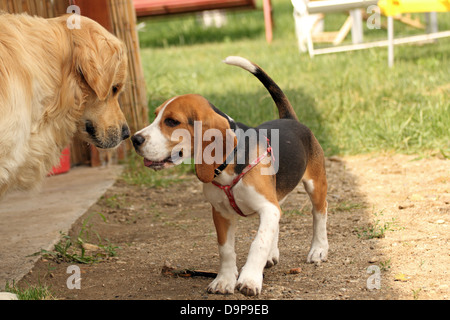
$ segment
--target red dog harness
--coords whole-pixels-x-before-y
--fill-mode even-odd
[[[237,205],[234,197],[232,188],[241,180],[246,173],[247,173],[264,159],[267,155],[272,154],[272,148],[267,137],[268,146],[267,150],[261,155],[247,166],[244,169],[237,177],[233,179],[232,183],[229,185],[224,185],[220,184],[215,181],[211,183],[223,190],[227,196],[232,207],[241,217],[246,217]],[[273,160],[275,160],[273,156],[272,156]],[[218,173],[220,174],[222,170]]]

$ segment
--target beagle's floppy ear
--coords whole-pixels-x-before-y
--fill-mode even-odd
[[[215,174],[214,170],[224,163],[228,154],[237,144],[237,138],[231,130],[228,121],[224,118],[218,115],[216,115],[209,119],[205,126],[202,126],[202,135],[201,148],[196,148],[194,158],[197,178],[204,183],[208,183],[214,180]],[[213,132],[218,133],[210,137],[206,137],[205,132],[209,129],[217,129]],[[209,156],[213,156],[214,160],[210,159],[205,159]]]
[[[99,100],[105,100],[118,78],[125,78],[120,75],[117,77],[119,72],[125,73],[127,61],[125,47],[123,43],[94,21],[85,20],[83,22],[83,28],[73,30],[73,62],[75,69],[84,79],[88,85],[96,94]]]

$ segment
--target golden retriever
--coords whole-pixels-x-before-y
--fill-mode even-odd
[[[70,144],[72,138],[76,133],[84,140],[100,148],[113,148],[129,137],[130,133],[126,120],[119,106],[118,97],[124,86],[127,75],[127,55],[125,45],[118,39],[97,23],[85,17],[81,17],[80,29],[69,29],[67,22],[67,15],[51,19],[45,19],[24,14],[16,15],[0,13],[0,197],[8,191],[16,189],[27,190],[36,188],[54,165],[58,163],[61,151]]]

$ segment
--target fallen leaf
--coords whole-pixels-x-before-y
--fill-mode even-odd
[[[301,273],[302,269],[299,267],[297,268],[293,268],[288,271],[288,274],[297,274]]]
[[[394,280],[395,281],[406,282],[411,278],[402,273],[399,273],[395,275]]]
[[[97,251],[101,250],[99,246],[92,244],[87,243],[83,243],[82,245],[83,249],[85,249],[87,251]]]
[[[378,262],[379,258],[377,257],[373,257],[368,260],[369,263],[373,263]]]

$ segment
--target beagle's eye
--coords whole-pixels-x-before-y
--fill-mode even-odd
[[[171,127],[175,127],[179,125],[180,123],[180,122],[174,119],[170,118],[166,118],[164,122],[167,126]]]

